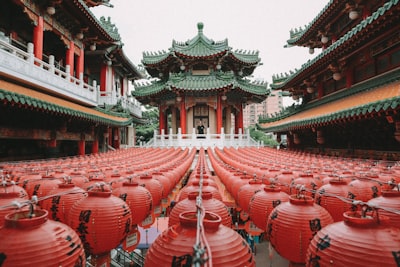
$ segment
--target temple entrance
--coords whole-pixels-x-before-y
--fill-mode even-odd
[[[203,125],[206,130],[209,126],[209,109],[207,105],[203,104],[200,105],[196,105],[194,108],[193,117],[193,124],[196,129],[196,133],[198,134],[197,128],[199,125]],[[207,134],[205,130],[203,134]]]

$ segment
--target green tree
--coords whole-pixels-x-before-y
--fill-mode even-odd
[[[153,138],[154,132],[155,129],[156,131],[159,127],[159,115],[158,108],[152,107],[146,107],[146,109],[142,114],[142,118],[146,120],[148,122],[145,124],[136,126],[136,129],[137,143],[140,143],[140,141],[147,142]]]
[[[271,136],[265,134],[264,132],[257,130],[255,126],[250,126],[252,127],[249,127],[250,132],[250,136],[256,141],[262,141],[265,146],[274,147],[278,146],[278,142]]]

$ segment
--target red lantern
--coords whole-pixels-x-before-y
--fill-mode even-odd
[[[180,214],[180,223],[174,225],[164,232],[156,239],[147,252],[144,267],[163,266],[174,266],[171,264],[193,262],[193,248],[196,244],[197,222],[197,212],[185,212]],[[249,246],[243,238],[236,232],[230,228],[221,225],[221,218],[216,214],[209,212],[205,212],[203,223],[204,228],[202,230],[205,239],[211,252],[212,263],[214,267],[223,267],[228,266],[232,267],[255,266],[254,258]],[[205,254],[204,258],[208,257]]]
[[[4,227],[0,228],[0,265],[3,267],[28,266],[85,266],[86,262],[85,255],[81,241],[75,231],[68,226],[59,222],[48,220],[48,212],[45,210],[36,210],[32,212],[28,210],[13,213],[6,216]]]
[[[309,246],[307,253],[307,266],[349,266],[356,267],[373,266],[398,267],[400,258],[399,254],[400,242],[400,229],[388,225],[388,218],[383,216],[371,216],[371,214],[366,214],[369,216],[361,216],[360,212],[349,212],[344,213],[344,221],[333,223],[321,229],[313,238]]]
[[[331,215],[335,222],[343,220],[343,213],[350,210],[350,205],[342,200],[348,197],[348,183],[344,180],[333,179],[328,182],[330,183],[324,185],[319,188],[315,196],[315,202],[326,209]]]
[[[348,184],[349,186],[348,198],[361,201],[366,202],[373,198],[377,197],[381,195],[381,189],[378,182],[374,182],[368,179],[360,178],[352,181]],[[356,208],[354,205],[352,208],[354,211]]]
[[[262,190],[266,186],[260,181],[262,180],[249,180],[248,183],[240,187],[237,193],[237,198],[236,200],[237,202],[244,212],[248,213],[249,211],[249,204],[252,197],[258,192]]]
[[[88,197],[82,199],[76,202],[71,208],[67,218],[68,225],[78,232],[78,234],[82,241],[86,252],[92,255],[99,255],[110,252],[114,248],[121,244],[130,230],[132,217],[129,207],[122,199],[112,195],[110,189],[102,185],[100,188],[95,188],[88,192]]]
[[[0,227],[2,226],[5,220],[5,216],[10,213],[15,212],[23,202],[27,202],[27,198],[21,198],[19,192],[10,192],[4,193],[6,192],[0,192]]]
[[[180,192],[179,196],[178,201],[180,201],[188,197],[188,194],[191,192],[199,192],[200,188],[200,182],[198,181],[194,181],[192,185],[188,185],[183,188]],[[211,192],[213,194],[213,198],[217,199],[221,201],[222,201],[222,197],[217,188],[214,187],[209,185],[208,182],[204,182],[203,180],[202,186],[202,190],[205,191]]]
[[[16,185],[14,181],[3,181],[3,182],[0,186],[0,193],[10,193],[14,192],[18,193],[18,196],[19,198],[28,199],[28,195],[25,189],[22,187],[18,185]]]
[[[41,198],[48,195],[50,191],[57,188],[58,186],[62,181],[62,179],[58,178],[54,178],[50,176],[45,176],[42,178],[37,180],[33,180],[28,183],[27,191],[29,196],[31,197],[35,195],[39,198]],[[39,201],[39,205],[41,205],[41,201]]]
[[[398,191],[386,191],[386,190],[381,192],[382,194],[380,197],[374,198],[368,201],[368,205],[375,207],[378,209],[379,214],[386,216],[390,219],[389,224],[395,227],[396,227],[400,228],[400,215],[397,213],[391,211],[399,211],[400,209],[400,192]]]
[[[289,200],[289,195],[284,192],[282,192],[280,187],[268,186],[262,190],[254,195],[250,201],[249,206],[249,215],[254,224],[259,228],[264,231],[266,231],[267,225],[267,221],[270,214],[273,209],[280,204]]]
[[[163,195],[163,186],[161,182],[159,180],[153,179],[151,175],[142,175],[138,181],[139,185],[144,186],[151,193],[154,207],[160,206],[161,205],[161,201],[164,196]]]
[[[221,223],[227,227],[231,227],[232,221],[231,217],[227,208],[225,204],[219,200],[213,198],[212,192],[206,191],[202,191],[202,205],[206,211],[212,212],[220,216],[222,221]],[[175,224],[179,223],[179,215],[184,212],[197,211],[197,207],[196,200],[199,195],[199,192],[190,192],[187,198],[180,201],[174,206],[171,212],[169,217],[168,226],[171,226]]]
[[[67,223],[67,215],[74,204],[79,200],[86,197],[87,195],[86,191],[76,186],[72,183],[66,182],[68,183],[64,183],[58,184],[58,188],[50,191],[49,194],[50,197],[42,201],[42,208],[48,210],[50,219],[64,223]]]
[[[139,186],[139,183],[135,181],[128,182],[124,182],[122,186],[112,191],[113,195],[119,197],[125,201],[129,206],[131,210],[132,214],[132,225],[138,224],[144,220],[152,211],[152,196],[150,192],[145,187]]]
[[[313,236],[322,228],[334,222],[329,212],[322,207],[314,203],[314,199],[308,196],[297,197],[293,195],[289,197],[289,202],[286,202],[279,205],[272,211],[268,219],[267,228],[267,234],[271,244],[280,255],[288,260],[293,264],[304,264],[306,261],[306,251]]]

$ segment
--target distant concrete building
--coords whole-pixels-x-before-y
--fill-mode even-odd
[[[258,122],[259,115],[265,117],[270,116],[281,111],[283,107],[283,97],[281,92],[274,92],[273,94],[269,95],[267,99],[260,103],[256,103],[247,105],[244,109],[244,116],[243,120],[244,128],[251,126],[255,126]]]

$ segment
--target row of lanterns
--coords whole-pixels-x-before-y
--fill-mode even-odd
[[[243,208],[249,207],[249,219],[266,234],[271,244],[280,255],[289,260],[291,266],[382,266],[397,266],[399,260],[400,234],[399,229],[400,191],[393,189],[392,179],[397,180],[397,175],[386,177],[374,175],[377,168],[372,168],[371,173],[358,178],[353,174],[343,172],[342,176],[331,176],[326,179],[297,170],[290,171],[284,170],[276,171],[275,167],[266,168],[259,166],[264,172],[262,179],[265,188],[254,193],[249,203],[243,197],[238,199],[237,203]],[[216,173],[220,174],[221,179],[227,179],[226,187],[235,190],[232,194],[237,194],[238,189],[234,185],[240,181],[242,177],[235,177],[234,172],[239,165],[246,173],[257,170],[249,181],[253,181],[257,179],[258,170],[254,166],[254,159],[266,158],[252,154],[252,160],[246,161],[246,156],[250,149],[244,148],[236,150],[226,148],[222,151],[216,148],[215,153],[208,153]],[[383,248],[376,246],[381,235],[388,240],[387,246]],[[273,152],[274,161],[269,161],[270,165],[278,159],[276,151]],[[352,232],[345,240],[341,237],[346,235],[348,231]],[[239,190],[244,190],[247,185],[242,184]],[[371,215],[366,209],[377,211]],[[282,162],[282,167],[287,166],[287,162]],[[342,259],[343,255],[347,255],[348,259]],[[371,255],[375,259],[370,261]],[[365,170],[364,166],[360,167]]]
[[[140,240],[137,224],[141,224],[151,215],[156,215],[154,210],[156,206],[161,206],[163,200],[167,203],[174,187],[189,169],[195,155],[195,151],[184,150],[174,154],[175,159],[171,160],[165,176],[160,170],[156,171],[147,168],[145,175],[132,176],[128,180],[126,175],[106,174],[102,180],[98,178],[88,187],[89,179],[83,182],[84,189],[75,185],[73,175],[66,180],[55,175],[31,174],[18,176],[15,180],[12,171],[3,167],[3,184],[0,188],[0,205],[1,219],[0,223],[5,225],[0,231],[0,238],[5,246],[0,246],[0,252],[3,266],[23,266],[34,263],[40,266],[54,265],[61,266],[85,266],[86,257],[90,255],[91,264],[95,266],[110,265],[110,250],[122,244],[127,251],[133,251]],[[43,252],[50,255],[46,257],[41,257],[31,252],[37,259],[30,261],[25,254],[29,249],[38,246],[43,246]],[[34,237],[26,242],[20,242],[26,238],[15,238],[18,234],[11,231],[10,227],[24,235],[26,229],[15,225],[25,226],[31,230]],[[51,236],[42,235],[40,231],[35,232],[35,227],[42,223],[44,228],[54,228],[53,232],[48,231]],[[64,258],[58,259],[56,250],[53,256],[49,251],[54,247],[61,250],[68,246],[71,251],[64,251]],[[47,241],[52,240],[66,240],[67,246]],[[33,208],[33,200],[36,200],[37,208]],[[26,205],[32,206],[28,211]],[[46,239],[46,247],[42,244]],[[42,218],[37,222],[33,219]],[[155,173],[152,176],[146,173]],[[49,256],[54,257],[50,261]],[[21,210],[13,213],[16,209]]]
[[[213,176],[206,163],[204,150],[199,151],[197,165],[179,194],[174,190],[186,172],[193,162],[196,151],[177,153],[174,157],[179,159],[174,167],[165,172],[149,168],[128,180],[126,174],[103,171],[104,179],[94,182],[91,190],[79,188],[68,180],[61,182],[55,175],[33,174],[28,180],[24,177],[4,182],[0,192],[0,200],[8,199],[1,207],[16,209],[15,203],[28,203],[27,197],[38,196],[39,210],[24,206],[16,214],[9,210],[4,218],[4,227],[0,229],[0,240],[19,234],[7,232],[12,224],[28,225],[33,219],[44,217],[37,225],[59,220],[61,225],[69,228],[60,231],[68,236],[61,237],[78,245],[67,257],[54,258],[62,265],[65,261],[77,263],[84,261],[83,251],[91,255],[91,262],[97,266],[108,260],[110,250],[123,243],[128,250],[137,239],[137,227],[150,216],[156,216],[154,206],[168,206],[172,199],[178,200],[170,214],[171,220],[168,230],[158,237],[150,249],[145,261],[145,266],[164,266],[179,262],[197,260],[196,253],[212,260],[214,266],[255,266],[253,255],[247,243],[229,226],[231,218],[222,200],[223,190],[228,190],[242,211],[261,231],[266,233],[271,244],[279,254],[289,260],[293,266],[299,264],[309,266],[378,266],[383,263],[387,266],[395,266],[399,260],[399,192],[392,189],[397,182],[397,169],[394,164],[388,173],[388,166],[371,165],[371,162],[352,162],[353,171],[349,173],[349,164],[344,164],[348,170],[337,168],[343,161],[337,159],[263,149],[257,150],[250,148],[215,150],[208,148],[208,156],[217,177]],[[12,256],[11,245],[0,248],[0,252],[7,256],[4,266],[23,266],[17,261],[7,265],[10,259],[20,259]],[[202,243],[193,250],[199,223],[203,230]],[[95,225],[105,225],[98,222],[105,217],[110,219],[109,229],[94,230]],[[12,170],[2,169],[11,176],[21,170],[16,165]],[[69,202],[72,203],[66,216],[61,212]],[[179,166],[183,166],[183,175],[175,175]],[[38,234],[32,242],[41,242],[42,238]],[[361,249],[356,244],[365,244],[369,249]],[[336,166],[336,172],[322,164]],[[44,185],[37,183],[38,179],[48,182]],[[59,227],[50,226],[56,229],[54,235],[58,234]],[[356,173],[363,173],[363,177],[357,177]],[[104,240],[100,246],[96,240]],[[223,257],[215,251],[223,251]],[[78,198],[71,201],[67,196]],[[156,152],[150,154],[158,159]],[[175,176],[166,178],[171,172]],[[201,201],[200,210],[198,203],[200,197]],[[309,172],[303,171],[306,166]]]

